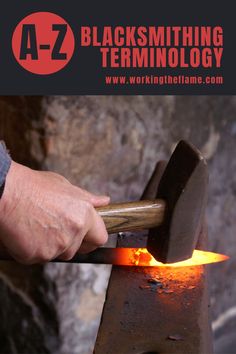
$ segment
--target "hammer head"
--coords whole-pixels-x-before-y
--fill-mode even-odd
[[[207,194],[208,176],[206,163],[202,155],[196,148],[185,141],[180,141],[174,151],[165,169],[160,181],[157,192],[157,198],[165,199],[167,205],[164,222],[162,225],[149,231],[147,247],[148,251],[159,261],[166,263],[172,263],[184,260],[191,257],[196,245],[202,224],[207,200]]]

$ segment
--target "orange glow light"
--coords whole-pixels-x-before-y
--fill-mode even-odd
[[[124,264],[122,265],[144,266],[168,267],[183,267],[194,266],[213,263],[225,261],[229,258],[228,256],[211,252],[198,250],[194,250],[193,255],[191,258],[183,261],[169,264],[166,264],[156,261],[154,257],[148,252],[146,248],[126,248],[128,249],[123,248],[120,257],[120,262]]]

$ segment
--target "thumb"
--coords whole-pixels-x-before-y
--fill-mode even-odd
[[[95,207],[105,206],[109,204],[110,200],[110,197],[105,195],[97,195],[87,191],[79,187],[77,187],[79,191],[80,195],[81,198],[88,201]]]
[[[105,195],[91,195],[91,201],[90,199],[91,204],[95,207],[100,207],[108,205],[110,201],[110,197]]]

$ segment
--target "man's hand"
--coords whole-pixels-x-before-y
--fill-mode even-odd
[[[55,173],[36,171],[16,163],[12,161],[10,169],[7,176],[4,192],[0,201],[0,239],[1,247],[18,261],[27,264],[45,262],[58,257],[63,260],[68,260],[72,258],[78,250],[81,253],[87,253],[104,244],[107,240],[107,234],[104,223],[93,207],[104,206],[109,203],[109,197],[103,196],[97,196],[71,184],[67,179]]]

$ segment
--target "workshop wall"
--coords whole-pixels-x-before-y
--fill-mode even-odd
[[[66,176],[70,181],[94,192],[111,195],[113,201],[120,201],[138,199],[157,160],[168,157],[179,139],[188,139],[202,150],[209,162],[210,180],[210,191],[208,207],[209,241],[209,250],[228,254],[231,258],[228,262],[210,267],[211,307],[215,340],[216,353],[230,353],[230,349],[235,347],[234,329],[236,322],[234,315],[236,307],[236,284],[234,280],[236,263],[235,222],[236,184],[236,161],[235,157],[236,145],[236,98],[232,96],[176,96],[73,96],[51,97],[0,97],[0,138],[4,139],[14,160],[34,168],[52,170]],[[105,266],[52,264],[28,267],[13,264],[1,263],[0,271],[0,353],[37,353],[85,354],[92,353],[109,274],[110,266]]]

